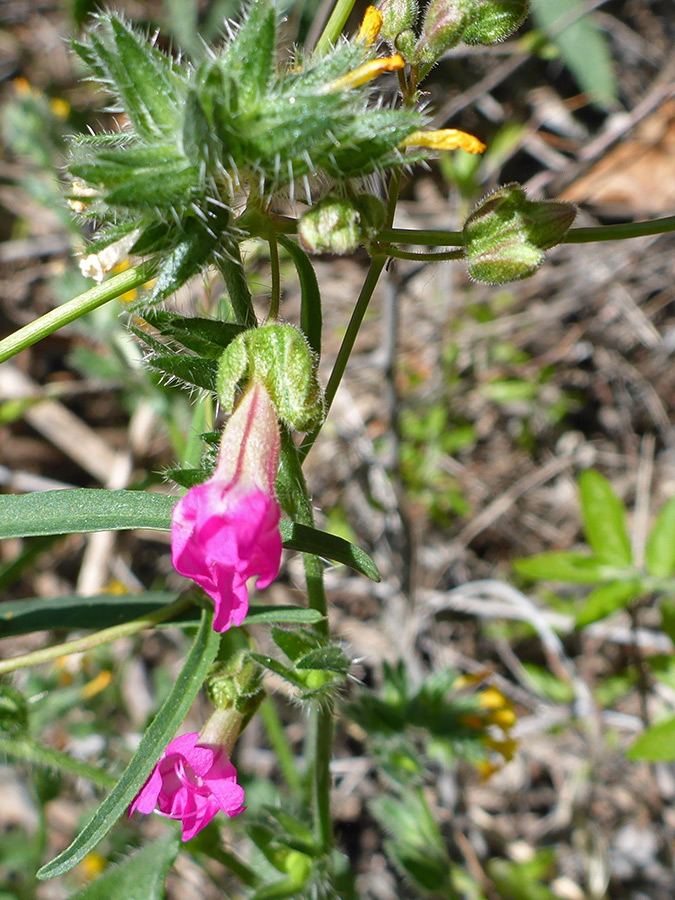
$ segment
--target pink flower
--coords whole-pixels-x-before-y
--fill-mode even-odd
[[[274,490],[280,447],[276,410],[264,386],[254,381],[248,389],[231,416],[224,430],[216,469],[211,479],[190,489],[174,508],[172,523],[172,562],[178,572],[192,579],[212,597],[215,603],[214,630],[221,632],[242,623],[248,611],[248,579],[257,575],[257,587],[261,589],[268,586],[278,574],[282,547],[278,526],[280,513]]]
[[[195,732],[183,735],[171,741],[143,787],[130,806],[129,817],[136,810],[147,815],[156,808],[161,815],[182,821],[182,840],[188,841],[210,822],[220,809],[230,818],[243,812],[244,789],[236,782],[236,770],[223,749],[216,746],[198,744],[199,734]]]

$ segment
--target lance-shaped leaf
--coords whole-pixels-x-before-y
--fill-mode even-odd
[[[629,580],[627,581],[615,581],[599,586],[589,594],[583,606],[576,616],[576,627],[581,628],[608,617],[615,612],[626,607],[644,591],[639,581]]]
[[[0,538],[77,533],[113,530],[148,529],[167,531],[171,530],[171,513],[178,498],[149,492],[125,490],[71,489],[72,490],[37,492],[29,494],[0,496]],[[362,550],[344,539],[308,526],[283,520],[279,524],[284,548],[316,555],[345,565],[375,581],[380,581],[379,571],[373,560]]]
[[[552,552],[534,555],[530,557],[515,560],[512,565],[516,572],[524,577],[535,580],[557,581],[584,584],[598,584],[620,578],[625,571],[623,567],[608,565],[605,561],[598,558],[573,552]]]
[[[649,728],[637,739],[627,752],[628,758],[635,760],[643,760],[653,762],[675,762],[675,716]]]
[[[675,497],[661,508],[648,539],[645,552],[645,566],[650,575],[660,578],[669,578],[675,575]]]
[[[99,842],[126,810],[148,777],[152,769],[188,712],[202,685],[217,654],[220,637],[212,628],[212,615],[204,611],[199,629],[187,659],[169,694],[154,720],[146,731],[133,758],[123,773],[119,781],[84,828],[68,848],[39,870],[38,878],[44,879],[57,876],[77,865]]]
[[[294,242],[283,235],[279,235],[279,242],[292,258],[298,274],[301,290],[301,328],[310,346],[319,359],[321,354],[322,324],[322,316],[321,297],[317,278],[313,267],[306,253]]]
[[[626,566],[632,563],[632,551],[626,525],[625,508],[608,480],[598,472],[592,469],[586,469],[580,476],[578,480],[585,535],[592,550],[603,561]]]

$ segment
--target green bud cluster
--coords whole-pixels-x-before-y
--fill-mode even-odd
[[[217,392],[225,413],[233,410],[237,387],[243,382],[258,380],[264,384],[272,399],[280,419],[291,428],[300,431],[308,431],[318,426],[324,419],[325,411],[323,394],[316,373],[318,360],[301,331],[289,324],[264,326],[243,332],[229,344],[221,358],[216,383]]]
[[[576,210],[573,204],[556,201],[530,201],[521,187],[515,183],[500,188],[482,200],[467,218],[463,230],[464,249],[470,276],[475,280],[491,284],[500,284],[525,278],[535,273],[544,260],[544,251],[560,243],[575,218]]]
[[[362,194],[350,199],[342,198],[332,195],[324,198],[301,217],[298,228],[300,240],[305,250],[313,254],[326,253],[342,255],[354,252],[361,244],[366,244],[384,225],[386,210],[381,200],[371,194]]]
[[[277,193],[310,195],[314,181],[344,184],[351,179],[401,166],[433,154],[400,152],[401,141],[425,124],[421,112],[408,108],[393,108],[378,104],[373,84],[339,80],[374,57],[375,49],[359,41],[340,41],[328,54],[282,61],[277,52],[277,15],[274,0],[252,0],[237,28],[231,28],[224,46],[210,51],[199,65],[175,60],[153,46],[153,42],[116,15],[104,14],[86,40],[73,45],[103,87],[115,98],[113,109],[126,115],[127,124],[117,132],[74,139],[69,170],[73,178],[71,206],[99,227],[98,237],[89,249],[93,254],[133,233],[132,253],[156,256],[161,265],[155,297],[165,297],[203,267],[231,255],[232,242],[246,237],[233,214],[244,193],[265,204]]]
[[[383,16],[382,37],[394,47],[412,64],[420,68],[423,74],[447,51],[461,42],[469,44],[492,44],[503,40],[513,33],[525,21],[529,8],[529,0],[433,0],[427,5],[417,37],[415,31],[418,15],[417,0],[385,0],[379,7]]]

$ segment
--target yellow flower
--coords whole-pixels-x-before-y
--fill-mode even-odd
[[[378,38],[383,22],[383,14],[373,6],[371,5],[367,7],[356,37],[357,41],[365,43],[366,46],[371,46]]]
[[[432,131],[415,131],[402,142],[401,147],[424,147],[435,150],[450,150],[461,149],[473,154],[483,153],[486,148],[485,144],[476,137],[468,133],[455,129],[443,129]]]
[[[362,85],[384,73],[398,70],[403,68],[405,64],[403,58],[399,53],[390,57],[378,58],[365,63],[343,76],[329,83],[320,91],[324,94],[353,89]]]

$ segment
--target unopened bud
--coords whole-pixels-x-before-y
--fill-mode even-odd
[[[368,194],[363,194],[354,199],[349,199],[332,196],[327,196],[301,217],[298,229],[300,240],[305,250],[314,254],[325,253],[344,255],[353,252],[381,228],[384,222],[385,209],[380,199]]]
[[[555,201],[530,201],[519,184],[511,184],[500,188],[480,202],[465,222],[463,233],[464,247],[470,276],[477,281],[496,284],[523,279],[534,274],[544,260],[544,251],[560,243],[575,218],[576,210],[573,204]]]
[[[442,54],[456,45],[462,40],[465,30],[469,25],[473,16],[474,0],[431,0],[425,15],[420,36],[416,50],[417,60],[422,63],[433,64]]]
[[[291,428],[300,431],[308,431],[320,424],[325,415],[323,394],[316,375],[317,359],[301,331],[291,325],[270,325],[252,329],[241,334],[230,343],[221,357],[216,385],[219,398],[226,412],[232,411],[237,386],[244,380],[256,380],[265,385],[280,419]]]
[[[529,0],[473,0],[474,12],[472,19],[463,36],[463,42],[470,44],[482,44],[487,45],[497,43],[505,39],[518,29],[525,19],[529,10]]]
[[[379,10],[382,15],[381,37],[399,50],[397,39],[401,32],[413,29],[417,21],[419,12],[417,0],[385,0],[379,5]]]

